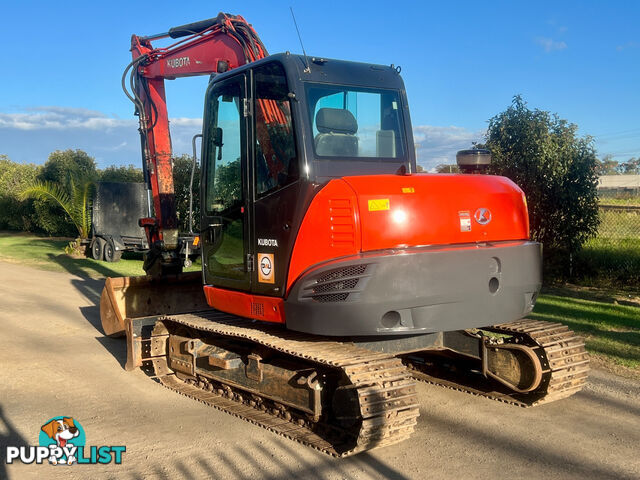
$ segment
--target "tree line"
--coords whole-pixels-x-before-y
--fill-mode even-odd
[[[96,182],[143,182],[142,169],[132,165],[122,166],[110,166],[104,169],[97,168],[95,159],[82,150],[70,150],[52,152],[43,165],[25,164],[15,162],[5,155],[0,155],[0,229],[42,233],[53,236],[74,237],[78,236],[78,228],[68,213],[60,205],[46,196],[26,197],[22,194],[32,186],[42,186],[54,188],[58,194],[71,198],[76,195],[78,187],[85,187]],[[189,184],[192,164],[192,159],[188,154],[174,158],[174,179],[179,226],[182,231],[188,231]],[[194,218],[199,218],[199,190],[198,185],[199,167],[196,171],[194,193]],[[89,196],[89,207],[92,200]]]
[[[640,158],[632,157],[628,160],[624,162],[619,162],[613,159],[613,155],[606,155],[601,158],[596,158],[595,165],[596,174],[600,177],[604,175],[640,175]],[[435,167],[436,173],[460,173],[460,170],[457,165],[452,165],[445,163],[441,163]]]
[[[545,270],[554,277],[571,275],[574,256],[588,239],[596,235],[599,223],[598,201],[596,186],[603,163],[597,159],[592,137],[577,136],[578,127],[550,112],[529,108],[521,96],[516,95],[508,108],[490,119],[485,144],[476,144],[473,148],[488,148],[494,158],[489,173],[506,176],[515,182],[524,192],[527,198],[530,221],[531,238],[544,244],[545,258]],[[56,185],[70,197],[81,194],[82,190],[74,191],[75,187],[87,181],[142,181],[142,171],[132,165],[97,169],[94,159],[81,150],[54,151],[43,166],[18,164],[0,155],[0,229],[7,229],[43,232],[50,235],[75,236],[80,229],[58,205],[41,196],[26,198],[19,194],[35,182],[49,182]],[[189,182],[191,169],[191,156],[174,157],[174,178],[179,226],[182,231],[188,231]],[[199,218],[199,188],[194,188],[194,218]],[[195,178],[199,179],[200,174],[197,170]]]
[[[612,155],[606,155],[600,159],[596,158],[595,161],[595,171],[598,176],[611,175],[640,175],[640,158],[632,157],[626,161],[623,162],[615,161]],[[459,169],[457,165],[443,163],[436,166],[434,170],[438,173],[459,173]]]
[[[640,158],[633,157],[624,162],[619,162],[614,159],[612,155],[606,155],[601,159],[597,160],[596,170],[599,176],[608,175],[640,175]]]

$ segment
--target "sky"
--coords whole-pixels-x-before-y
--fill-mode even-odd
[[[619,162],[640,155],[640,1],[441,2],[415,1],[241,1],[135,2],[3,1],[0,28],[5,42],[0,69],[0,152],[17,162],[43,164],[52,150],[81,148],[95,158],[98,166],[140,164],[140,143],[132,105],[120,89],[121,72],[130,61],[130,34],[148,35],[167,31],[170,27],[216,16],[219,11],[240,15],[252,24],[270,52],[302,52],[289,9],[293,7],[307,55],[401,66],[409,102],[419,163],[429,170],[441,163],[455,163],[455,152],[483,139],[488,120],[508,107],[514,95],[521,94],[530,107],[549,111],[579,126],[579,134],[593,136],[598,156],[612,155]],[[206,77],[166,82],[174,153],[191,153],[191,137],[200,130]]]

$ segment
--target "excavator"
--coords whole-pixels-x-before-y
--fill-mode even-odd
[[[154,36],[131,36],[132,61],[123,74],[123,86],[139,118],[143,169],[152,207],[141,221],[151,246],[144,259],[145,277],[107,278],[101,299],[101,320],[106,336],[127,335],[127,370],[139,368],[168,388],[328,454],[341,457],[406,440],[413,432],[420,412],[415,381],[423,381],[526,407],[565,398],[583,388],[590,365],[583,341],[562,324],[529,319],[541,286],[542,245],[530,239],[527,205],[523,191],[508,178],[484,174],[491,153],[479,149],[458,152],[462,174],[418,174],[407,98],[399,67],[370,64],[285,53],[270,55],[250,24],[243,17],[221,13],[215,18],[173,28]],[[182,273],[182,251],[195,239],[178,232],[164,81],[193,75],[211,75],[205,96],[201,136],[200,225],[201,272]],[[166,47],[153,47],[153,41],[170,38],[177,41]]]

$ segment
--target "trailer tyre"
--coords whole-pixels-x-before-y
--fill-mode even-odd
[[[105,240],[100,237],[94,237],[90,245],[91,255],[94,260],[102,260],[103,258],[105,244]]]
[[[112,239],[108,239],[104,248],[104,257],[105,261],[110,262],[118,262],[121,258],[122,254],[122,250],[117,250],[115,244]]]

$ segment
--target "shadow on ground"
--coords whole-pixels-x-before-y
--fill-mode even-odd
[[[50,254],[50,259],[60,265],[73,275],[79,277],[71,280],[72,285],[93,305],[79,307],[81,313],[87,322],[94,327],[99,334],[95,339],[116,359],[123,369],[126,362],[126,344],[123,338],[113,338],[104,336],[100,318],[100,300],[105,281],[104,278],[97,279],[91,276],[91,270],[105,276],[118,277],[121,275],[105,266],[101,265],[97,263],[85,264],[81,267],[76,263],[68,261],[72,259],[65,255],[55,256]]]
[[[27,442],[15,428],[4,412],[2,405],[0,405],[0,479],[8,479],[7,465],[5,456],[7,446],[24,447],[28,446]]]
[[[122,275],[106,266],[103,262],[93,261],[84,261],[87,259],[76,259],[64,254],[56,255],[52,254],[48,254],[48,259],[52,262],[57,264],[73,275],[83,278],[89,278],[98,274],[104,277],[120,277]]]
[[[424,468],[424,472],[402,472],[379,459],[379,452],[363,453],[344,459],[336,459],[319,453],[312,456],[300,454],[303,447],[276,436],[271,442],[276,448],[267,448],[257,442],[249,442],[240,450],[213,449],[210,453],[195,452],[192,456],[172,459],[168,464],[154,464],[149,472],[129,471],[129,477],[137,480],[150,477],[169,480],[178,476],[185,479],[208,478],[287,480],[293,478],[316,479],[334,478],[391,479],[404,480],[409,478],[430,477],[426,472],[448,471],[450,458],[433,458]],[[506,433],[491,433],[480,427],[457,421],[444,415],[432,415],[430,421],[436,430],[445,429],[452,432],[461,438],[472,439],[478,445],[490,445],[497,457],[512,458],[516,464],[526,463],[535,465],[534,470],[544,469],[552,478],[594,478],[615,480],[633,478],[630,473],[617,466],[607,466],[595,458],[590,459],[585,456],[539,443],[526,442]],[[465,452],[459,452],[461,460],[465,457]]]
[[[257,442],[248,442],[242,452],[217,450],[209,454],[198,453],[187,458],[177,458],[167,465],[159,464],[153,465],[152,472],[130,472],[129,477],[137,480],[150,477],[169,480],[178,476],[185,479],[212,478],[239,479],[289,480],[293,478],[315,479],[336,478],[346,478],[408,480],[407,476],[370,454],[364,453],[344,459],[338,459],[318,453],[311,458],[300,453],[304,447],[276,436],[273,441],[275,449],[267,449]]]
[[[586,287],[550,285],[551,286],[543,286],[542,294],[555,295],[565,297],[569,297],[591,301],[598,301],[613,304],[625,305],[626,306],[640,307],[640,301],[621,299],[620,289],[616,290],[594,289]]]

